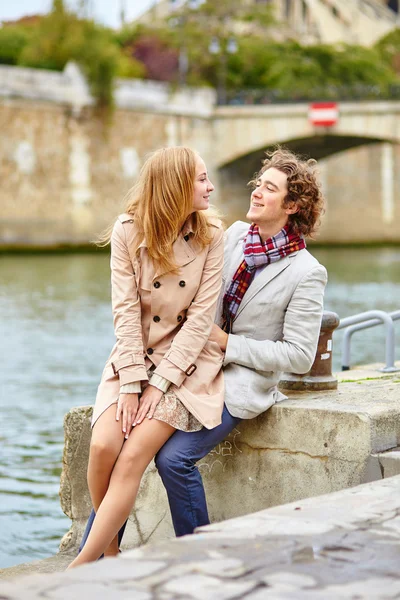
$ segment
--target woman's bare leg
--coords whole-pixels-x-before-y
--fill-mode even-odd
[[[93,506],[96,513],[107,491],[109,485],[111,474],[124,442],[124,436],[121,426],[121,422],[115,420],[116,412],[116,404],[113,404],[105,411],[100,415],[93,428],[90,449],[87,477],[89,489]],[[107,556],[115,556],[118,552],[118,536],[116,536],[104,553]]]
[[[153,419],[145,419],[142,423],[136,426],[125,443],[113,469],[108,489],[98,510],[90,534],[82,551],[71,564],[69,568],[97,560],[117,534],[119,529],[128,517],[134,504],[142,476],[146,468],[158,451],[176,430],[166,423]]]

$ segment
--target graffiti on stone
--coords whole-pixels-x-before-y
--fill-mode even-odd
[[[224,441],[217,445],[203,460],[199,465],[199,470],[209,473],[218,465],[225,471],[229,463],[237,457],[242,451],[237,445],[237,439],[240,434],[239,430],[235,428]]]

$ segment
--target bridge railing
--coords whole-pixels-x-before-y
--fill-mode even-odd
[[[220,94],[217,100],[218,105],[250,105],[277,104],[325,101],[353,101],[400,100],[400,84],[393,84],[383,88],[378,86],[368,85],[342,86],[326,86],[319,88],[312,88],[309,92],[293,90],[289,93],[277,90],[262,88],[231,90],[227,90],[222,97]]]

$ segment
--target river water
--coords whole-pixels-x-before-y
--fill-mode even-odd
[[[108,256],[104,254],[71,254],[67,255],[24,255],[4,256],[0,257],[0,321],[1,325],[0,442],[0,568],[49,556],[57,551],[60,539],[69,527],[69,520],[61,511],[58,494],[63,444],[63,416],[72,406],[92,404],[103,366],[114,341],[111,314]],[[325,299],[325,309],[337,312],[342,317],[374,308],[390,311],[400,309],[400,248],[374,249],[312,249],[312,253],[328,268],[329,278]],[[382,361],[384,356],[384,339],[382,327],[355,334],[352,347],[352,364]],[[334,368],[340,369],[340,331],[334,339]],[[400,346],[398,342],[395,358],[400,359]],[[400,340],[400,325],[396,325],[397,336]]]

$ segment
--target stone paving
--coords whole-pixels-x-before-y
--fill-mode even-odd
[[[400,475],[391,478],[322,496],[303,500],[201,528],[194,535],[149,545],[123,553],[121,557],[90,564],[69,572],[49,575],[36,575],[19,578],[17,582],[1,581],[0,586],[0,600],[81,600],[131,599],[138,600],[226,600],[242,598],[249,600],[335,600],[339,598],[349,600],[400,599]]]

